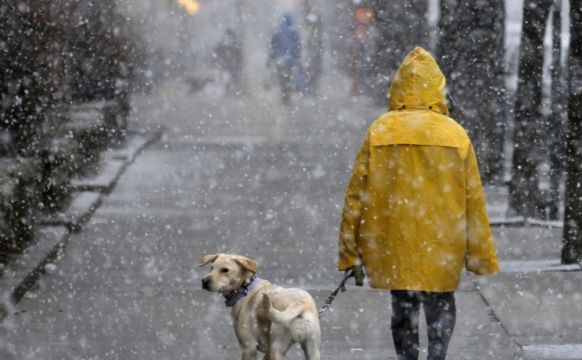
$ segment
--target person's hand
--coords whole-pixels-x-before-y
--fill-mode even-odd
[[[348,270],[348,271],[352,271],[354,277],[356,286],[363,286],[365,277],[365,273],[362,265],[356,265]]]

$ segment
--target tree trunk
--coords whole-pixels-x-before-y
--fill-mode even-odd
[[[376,25],[378,32],[378,37],[373,61],[374,65],[373,73],[376,77],[373,87],[374,97],[377,103],[385,105],[389,85],[395,72],[407,53],[417,46],[427,47],[429,42],[428,31],[428,0],[411,0],[404,2],[377,0],[373,0],[372,3],[376,12]]]
[[[514,141],[514,147],[512,163],[512,177],[509,190],[510,194],[509,204],[512,211],[516,214],[526,216],[539,217],[545,205],[540,198],[538,173],[537,169],[542,144],[543,120],[541,111],[542,95],[542,71],[544,55],[543,46],[543,40],[546,20],[552,5],[552,0],[525,0],[520,51],[518,87],[516,93]]]
[[[562,52],[561,51],[561,0],[555,0],[552,15],[552,59],[551,74],[552,78],[551,101],[551,112],[546,125],[550,138],[549,151],[550,172],[549,207],[549,218],[553,220],[557,220],[559,216],[560,196],[561,192],[560,187],[563,179],[565,154],[565,140],[567,125],[567,88],[566,84],[567,72],[561,63]]]
[[[570,9],[571,33],[569,63],[569,70],[570,88],[568,110],[568,130],[566,138],[566,167],[567,175],[565,197],[565,210],[564,229],[562,241],[562,263],[566,264],[582,261],[582,131],[582,0],[572,0]]]
[[[451,116],[460,122],[467,130],[472,139],[480,161],[482,176],[486,182],[502,182],[503,170],[503,149],[505,126],[507,114],[507,104],[504,80],[504,21],[505,13],[503,0],[487,0],[478,2],[451,0],[441,0],[439,26],[441,37],[437,45],[440,65],[447,78]]]

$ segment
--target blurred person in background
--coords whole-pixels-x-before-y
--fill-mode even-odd
[[[366,274],[372,288],[390,290],[392,299],[392,335],[399,360],[417,360],[419,353],[419,307],[424,306],[428,335],[428,360],[444,360],[456,321],[455,292],[458,288],[463,267],[479,275],[492,274],[498,271],[498,262],[488,218],[482,184],[473,147],[465,130],[454,120],[450,118],[445,98],[445,78],[432,56],[419,47],[408,54],[394,77],[389,93],[389,112],[377,119],[368,129],[356,159],[346,194],[339,235],[339,271],[353,271],[357,285],[362,286]]]
[[[292,92],[297,88],[296,82],[301,80],[296,77],[302,71],[301,66],[301,45],[299,32],[293,21],[293,16],[287,13],[282,15],[280,23],[274,31],[271,38],[267,65],[270,66],[274,65],[276,71],[281,93],[281,99],[284,104],[289,104],[291,99]]]
[[[222,40],[218,43],[214,49],[214,54],[219,68],[227,73],[228,77],[226,87],[227,94],[237,94],[240,90],[240,84],[242,65],[242,46],[240,38],[234,30],[230,28],[226,30]]]
[[[352,79],[351,95],[360,95],[369,90],[369,78],[368,80],[369,70],[372,68],[371,63],[375,49],[375,12],[372,5],[358,1],[354,8],[352,23],[353,29],[353,34],[350,46],[350,67]]]

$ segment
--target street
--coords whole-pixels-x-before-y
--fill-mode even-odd
[[[196,268],[204,255],[219,252],[245,254],[260,262],[259,275],[279,285],[305,287],[320,305],[342,278],[336,270],[337,228],[352,160],[366,125],[384,110],[372,107],[365,98],[350,98],[342,78],[328,79],[329,89],[345,87],[345,92],[335,90],[317,101],[308,98],[295,100],[297,106],[287,113],[274,101],[261,101],[259,96],[243,100],[214,98],[211,91],[190,95],[177,83],[168,84],[153,95],[134,98],[133,128],[152,128],[162,126],[165,130],[162,140],[145,150],[130,167],[84,229],[71,237],[62,255],[40,280],[38,289],[28,294],[2,326],[3,359],[230,359],[240,357],[229,314],[221,296],[201,290],[200,279],[206,270]],[[332,359],[378,359],[395,358],[389,328],[390,310],[388,293],[350,285],[347,292],[339,294],[330,311],[322,316],[323,340],[322,357]],[[450,348],[451,358],[492,359],[513,359],[517,349],[470,280],[465,278],[457,296],[458,322]],[[294,348],[287,358],[300,359],[300,349]],[[426,338],[421,336],[421,343],[426,347]]]

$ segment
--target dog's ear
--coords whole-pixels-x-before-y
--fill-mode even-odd
[[[217,254],[210,254],[212,255],[207,255],[203,257],[203,259],[202,263],[198,265],[198,267],[202,267],[208,264],[208,263],[212,263],[217,259],[219,255]]]
[[[257,263],[256,261],[246,257],[242,256],[235,256],[234,261],[238,264],[246,271],[256,274],[257,270]]]

